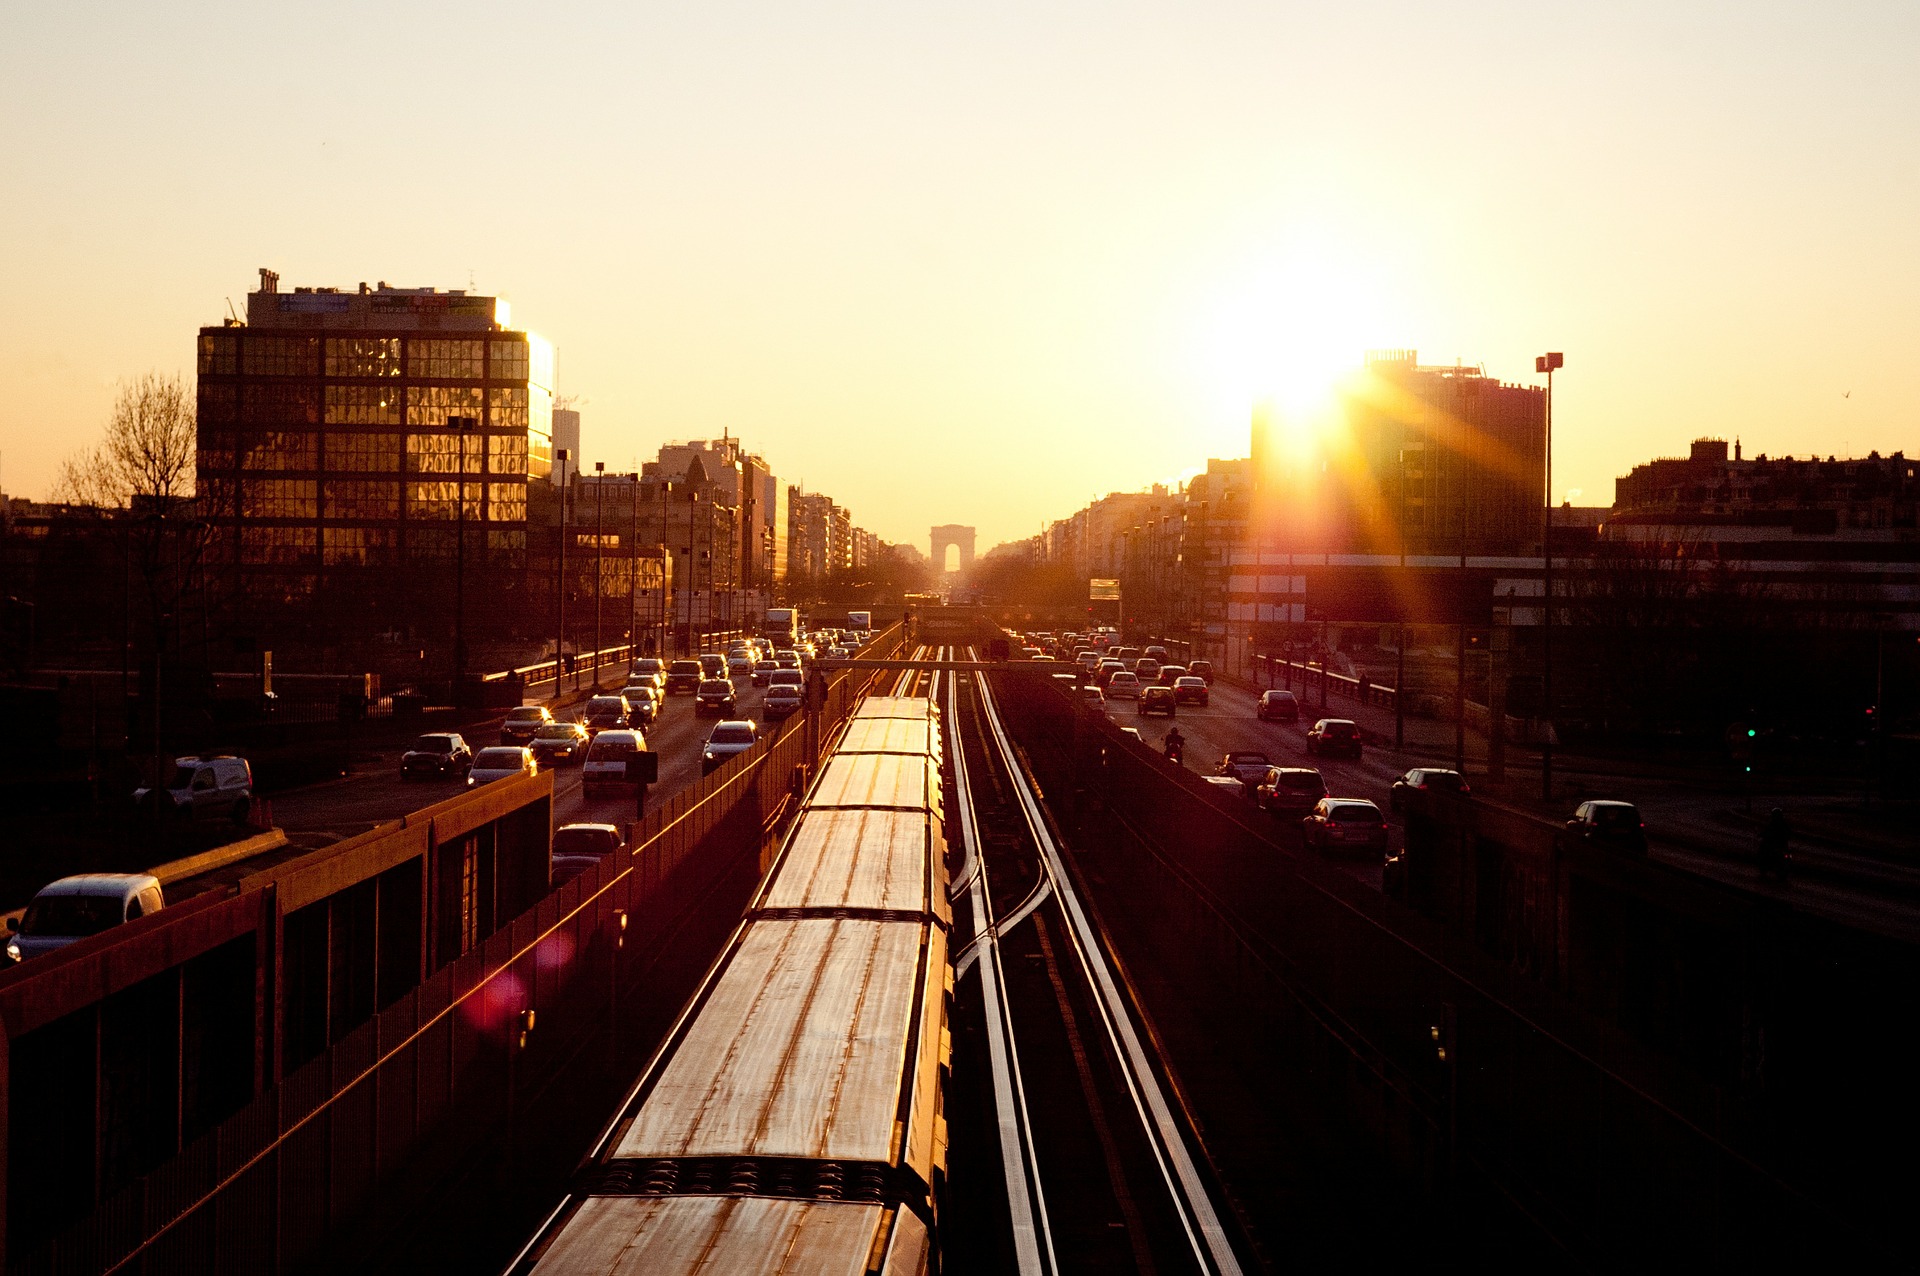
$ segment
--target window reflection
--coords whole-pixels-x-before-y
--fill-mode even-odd
[[[374,378],[397,378],[402,371],[400,338],[355,337],[351,338],[329,338],[326,343],[326,375],[330,377]]]

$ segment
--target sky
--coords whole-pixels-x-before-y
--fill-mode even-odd
[[[514,320],[555,341],[561,392],[580,397],[587,457],[624,470],[668,440],[738,434],[786,480],[832,496],[882,538],[925,545],[930,524],[975,524],[982,547],[1031,533],[1104,493],[1172,480],[1246,451],[1252,402],[1282,383],[1387,347],[1529,383],[1535,354],[1565,351],[1555,383],[1555,492],[1580,504],[1610,504],[1614,478],[1701,435],[1741,437],[1748,454],[1888,453],[1920,442],[1920,4],[1890,3],[1250,3],[973,3],[265,4],[8,3],[0,16],[0,489],[44,498],[63,458],[99,437],[118,381],[150,370],[191,374],[193,338],[275,268],[283,285],[473,287],[511,300]]]

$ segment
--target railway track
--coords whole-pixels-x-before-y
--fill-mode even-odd
[[[987,677],[958,672],[936,690],[946,718],[961,864],[954,870],[956,1017],[964,1026],[948,1108],[955,1138],[943,1243],[948,1271],[1017,1271],[1025,1275],[1099,1271],[1235,1273],[1259,1268],[1230,1214],[1219,1206],[1217,1178],[1121,969],[1113,961],[1000,719]],[[968,1141],[965,1131],[992,1131]]]

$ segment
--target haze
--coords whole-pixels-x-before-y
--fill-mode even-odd
[[[1703,433],[1742,438],[1748,453],[1888,452],[1912,445],[1920,286],[1920,8],[1910,3],[1521,5],[1041,4],[375,5],[9,6],[0,21],[0,484],[17,495],[47,496],[62,458],[98,435],[117,379],[151,369],[190,372],[194,330],[238,306],[263,265],[292,285],[477,286],[558,345],[561,390],[584,398],[586,456],[626,469],[667,439],[739,433],[788,480],[831,495],[885,539],[923,543],[929,523],[975,523],[983,545],[1029,533],[1101,493],[1179,477],[1214,456],[1245,455],[1250,402],[1276,379],[1309,374],[1287,348],[1417,347],[1424,363],[1464,359],[1508,380],[1531,380],[1534,354],[1565,350],[1556,396],[1556,489],[1579,503],[1610,503],[1614,477]]]

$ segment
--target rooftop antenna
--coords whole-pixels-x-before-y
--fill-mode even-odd
[[[230,297],[225,299],[230,318],[235,326],[240,322],[232,304]]]

